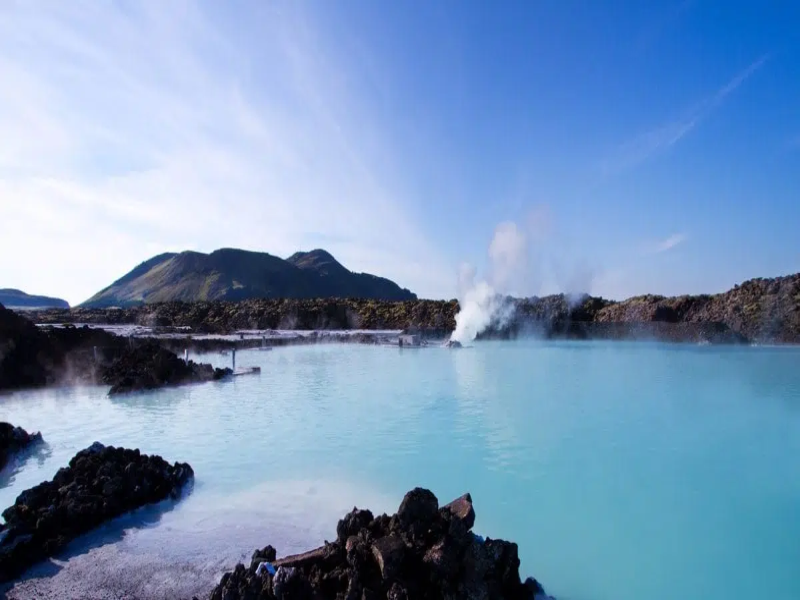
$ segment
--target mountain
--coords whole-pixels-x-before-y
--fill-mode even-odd
[[[42,296],[30,295],[20,290],[7,288],[8,289],[0,289],[0,304],[10,308],[18,309],[21,308],[69,308],[69,304],[63,299]]]
[[[235,301],[256,298],[362,298],[388,300],[415,300],[416,295],[387,279],[368,274],[351,272],[322,249],[296,253],[285,260],[270,254],[225,248],[206,254],[191,251],[158,255],[139,265],[127,274],[83,303],[82,307],[124,307],[161,302],[178,301]]]

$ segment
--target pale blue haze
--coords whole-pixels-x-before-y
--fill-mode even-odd
[[[721,291],[751,277],[780,275],[800,271],[800,83],[799,3],[793,2],[678,0],[631,1],[430,2],[203,0],[94,2],[8,2],[0,5],[0,72],[6,92],[0,97],[0,202],[0,283],[81,302],[143,260],[163,251],[237,246],[284,256],[322,245],[350,268],[388,276],[425,297],[455,297],[460,263],[469,262],[487,277],[487,249],[498,224],[512,220],[524,231],[528,244],[520,275],[498,287],[513,294],[584,291],[616,299],[647,292],[671,294]]]
[[[136,518],[106,529],[101,540],[114,542],[73,558],[53,579],[28,582],[40,593],[85,577],[80,585],[97,586],[97,573],[119,573],[117,584],[135,593],[153,585],[189,591],[213,581],[235,560],[270,542],[283,552],[298,551],[334,537],[336,519],[355,504],[393,512],[408,488],[427,485],[444,501],[470,490],[474,497],[478,532],[519,542],[523,573],[539,577],[551,594],[571,600],[643,600],[758,598],[795,600],[800,586],[800,465],[800,351],[793,348],[725,348],[635,343],[526,343],[484,343],[459,351],[333,345],[238,353],[238,365],[262,365],[261,376],[109,400],[104,388],[15,394],[0,400],[0,417],[30,429],[41,429],[49,446],[27,461],[0,492],[0,506],[9,505],[20,491],[51,476],[79,449],[96,440],[134,447],[192,464],[198,477],[193,494],[159,519],[150,510],[148,528],[132,528]],[[119,528],[131,527],[120,542]],[[217,365],[229,359],[214,355]]]

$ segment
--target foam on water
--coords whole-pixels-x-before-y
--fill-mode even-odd
[[[413,351],[368,346],[308,346],[236,353],[239,366],[260,365],[262,374],[229,381],[108,399],[103,388],[42,391],[0,397],[0,419],[42,432],[47,442],[0,477],[0,506],[9,506],[20,491],[50,477],[80,449],[97,440],[191,463],[197,476],[192,494],[177,504],[146,508],[76,542],[64,556],[35,568],[10,594],[10,598],[42,597],[156,598],[203,596],[225,570],[269,542],[283,554],[307,549],[335,536],[336,520],[355,505],[393,513],[406,490],[418,485],[431,488],[443,502],[470,490],[476,503],[478,533],[519,542],[523,574],[535,575],[555,597],[577,600],[668,600],[676,596],[717,600],[743,596],[795,600],[800,586],[800,463],[800,350],[791,348],[723,348],[628,343],[478,343],[466,351],[432,347]],[[222,367],[231,358],[210,354],[202,358]]]

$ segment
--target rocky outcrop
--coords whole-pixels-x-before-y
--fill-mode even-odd
[[[112,386],[111,394],[136,390],[216,380],[230,373],[230,369],[215,369],[210,365],[182,361],[176,354],[153,341],[129,340],[90,326],[76,327],[70,324],[60,327],[38,327],[22,316],[0,306],[0,390],[36,387],[57,384],[90,383],[105,383]]]
[[[4,468],[13,455],[29,447],[34,444],[42,441],[42,437],[40,433],[36,433],[30,434],[20,427],[16,427],[6,422],[0,422],[0,469]]]
[[[143,455],[137,450],[109,447],[96,443],[72,457],[68,467],[60,469],[52,480],[38,485],[21,493],[14,504],[1,513],[6,522],[0,532],[0,583],[16,578],[32,565],[62,550],[68,542],[107,521],[134,509],[170,498],[178,498],[185,485],[193,480],[193,469],[186,463],[169,464],[160,457]]]
[[[153,342],[147,342],[135,346],[125,351],[108,367],[104,369],[102,381],[111,387],[109,394],[114,395],[141,390],[218,380],[232,373],[230,369],[215,369],[210,365],[191,361],[186,362],[174,353]]]
[[[276,560],[276,550],[270,546],[255,552],[249,567],[239,563],[233,572],[225,574],[211,595],[211,600],[402,600],[421,599],[542,600],[547,597],[539,583],[530,578],[522,583],[519,573],[518,547],[515,543],[479,537],[470,531],[476,518],[469,494],[440,509],[436,496],[428,490],[417,488],[406,494],[395,516],[375,516],[368,510],[354,509],[337,524],[337,540],[310,552]]]
[[[101,357],[113,356],[116,351],[126,346],[126,341],[100,329],[85,327],[38,327],[26,318],[0,305],[0,390],[35,387],[74,381],[93,382],[97,380],[97,369],[102,363],[98,364],[93,347],[99,347]]]

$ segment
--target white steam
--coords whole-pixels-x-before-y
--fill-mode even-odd
[[[523,231],[513,222],[503,222],[497,226],[488,251],[490,261],[489,280],[482,280],[475,282],[477,272],[473,265],[462,264],[459,274],[459,295],[460,310],[455,318],[457,327],[450,338],[463,344],[473,340],[490,326],[503,326],[513,317],[513,304],[500,292],[509,293],[514,291],[511,286],[525,282],[528,262],[528,240]]]
[[[478,335],[491,327],[504,328],[514,316],[515,305],[509,296],[524,296],[543,287],[563,291],[571,308],[582,300],[585,294],[590,292],[595,272],[586,261],[581,260],[574,264],[564,255],[569,253],[565,245],[566,240],[561,236],[556,240],[551,239],[552,221],[549,208],[545,205],[539,205],[528,214],[523,227],[512,221],[501,222],[496,228],[487,252],[489,261],[486,277],[476,281],[477,269],[469,264],[462,264],[459,271],[458,287],[460,310],[455,319],[457,327],[450,338],[463,344],[475,340]],[[546,285],[545,271],[549,272],[551,286]],[[540,268],[534,269],[536,263]]]

